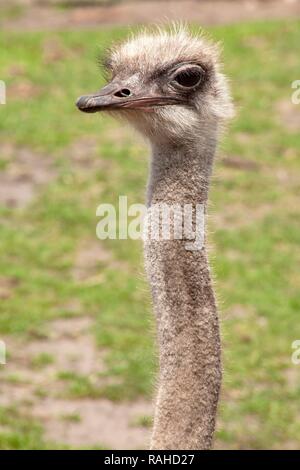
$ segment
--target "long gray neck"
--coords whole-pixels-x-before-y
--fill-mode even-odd
[[[163,202],[177,202],[181,203],[188,202],[206,203],[208,194],[209,182],[215,149],[215,143],[203,141],[199,143],[189,146],[178,143],[170,144],[152,144],[152,150],[150,172],[147,191],[147,199],[148,205]],[[201,144],[201,151],[198,149]]]
[[[173,238],[168,240],[158,240],[148,239],[145,243],[145,253],[146,269],[151,287],[157,326],[159,349],[159,385],[156,403],[153,432],[151,444],[151,449],[206,449],[211,448],[221,380],[221,369],[219,327],[216,305],[208,265],[205,246],[200,250],[191,251],[186,249],[186,240]],[[148,204],[151,208],[155,203],[207,204],[209,182],[215,148],[214,142],[205,140],[190,148],[180,145],[166,146],[153,145],[150,178],[148,186]]]

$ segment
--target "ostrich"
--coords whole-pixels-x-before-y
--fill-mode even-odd
[[[105,64],[110,76],[110,82],[97,93],[80,97],[76,104],[80,111],[89,112],[108,111],[118,117],[125,118],[146,137],[151,147],[151,160],[147,194],[147,204],[150,209],[156,204],[202,204],[206,210],[210,177],[216,145],[222,122],[232,115],[232,106],[225,77],[220,71],[217,46],[201,36],[194,36],[182,27],[165,30],[144,31],[111,50]],[[218,316],[206,251],[206,241],[200,250],[187,250],[186,239],[177,239],[173,236],[168,240],[145,240],[144,247],[146,272],[150,283],[157,325],[157,334],[159,346],[159,377],[150,449],[210,449],[212,444],[222,373]]]

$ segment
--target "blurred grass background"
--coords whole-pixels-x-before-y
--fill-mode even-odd
[[[143,202],[147,170],[147,147],[131,131],[106,116],[80,114],[73,104],[80,94],[95,90],[104,83],[95,59],[111,42],[126,37],[128,30],[119,26],[100,31],[36,32],[0,31],[0,78],[5,79],[7,87],[7,105],[0,108],[0,164],[3,189],[9,191],[9,184],[29,189],[32,193],[27,205],[17,198],[2,195],[0,211],[1,229],[0,338],[28,345],[37,338],[46,342],[54,322],[60,319],[89,317],[97,348],[104,353],[104,364],[95,372],[101,382],[95,382],[89,374],[56,367],[56,354],[36,351],[29,361],[25,346],[23,362],[14,358],[14,350],[8,349],[8,366],[0,366],[0,372],[4,393],[11,393],[11,401],[0,400],[0,449],[58,448],[75,447],[62,438],[54,439],[47,437],[47,423],[34,414],[35,401],[43,401],[48,392],[61,397],[59,384],[63,384],[63,400],[108,400],[129,405],[142,397],[146,401],[152,398],[156,364],[152,316],[148,288],[143,276],[142,249],[140,242],[129,240],[96,241],[96,206],[102,202],[117,204],[119,195],[127,195],[129,203]],[[209,227],[212,249],[212,262],[220,305],[224,354],[224,382],[216,440],[217,448],[299,448],[300,425],[299,412],[300,368],[291,363],[291,343],[300,337],[299,309],[300,215],[299,209],[300,169],[299,107],[291,103],[291,82],[299,78],[299,59],[300,23],[297,19],[280,21],[245,23],[208,29],[212,37],[224,43],[225,72],[231,79],[232,90],[237,107],[237,115],[220,147],[211,192]],[[34,383],[32,376],[24,374],[24,367],[46,377],[48,368],[52,366],[52,374],[43,385]],[[18,390],[31,390],[31,400],[14,399]],[[142,427],[151,425],[151,417],[146,412],[137,424]],[[35,182],[35,175],[43,172],[43,184]],[[80,427],[80,416],[68,417]],[[97,442],[96,448],[107,447],[105,442]],[[93,260],[81,254],[90,250]],[[95,447],[95,439],[84,447]],[[7,372],[10,363],[16,366]]]

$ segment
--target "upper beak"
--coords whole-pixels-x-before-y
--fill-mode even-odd
[[[76,105],[78,109],[84,112],[91,113],[100,111],[125,108],[126,109],[148,108],[154,106],[159,106],[177,104],[181,101],[175,96],[160,96],[158,93],[154,94],[151,89],[147,90],[146,89],[134,90],[115,82],[111,82],[94,94],[86,95],[82,96],[77,100]]]

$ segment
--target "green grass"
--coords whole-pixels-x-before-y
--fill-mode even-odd
[[[55,361],[53,356],[47,353],[38,353],[32,360],[31,365],[32,367],[37,369],[41,369],[49,365],[54,363]]]
[[[22,449],[44,450],[48,447],[42,437],[43,431],[41,425],[35,421],[34,422],[30,416],[23,415],[14,408],[4,408],[0,407],[0,424],[1,422],[0,436],[1,448],[2,450],[13,449],[21,450]],[[52,449],[53,446],[49,445]]]
[[[47,321],[68,315],[64,306],[76,298],[81,308],[75,315],[88,314],[94,318],[94,331],[98,346],[106,352],[106,371],[98,373],[116,380],[97,391],[87,376],[65,374],[68,397],[106,396],[114,400],[134,399],[139,396],[152,396],[156,362],[153,344],[153,325],[148,290],[142,274],[141,244],[134,241],[104,241],[103,247],[111,252],[115,263],[99,265],[99,281],[79,282],[72,277],[72,269],[78,248],[83,240],[95,240],[96,208],[100,202],[117,203],[119,195],[128,194],[129,203],[143,202],[147,169],[146,158],[147,150],[120,124],[97,115],[83,115],[74,108],[76,96],[97,89],[104,82],[94,60],[111,42],[127,35],[124,29],[113,29],[101,32],[87,31],[55,33],[0,33],[2,48],[0,59],[1,78],[7,82],[8,96],[7,105],[0,108],[0,139],[51,157],[59,177],[43,189],[30,206],[22,210],[0,208],[1,228],[1,277],[15,280],[12,294],[0,301],[0,333],[29,338],[49,334]],[[225,363],[224,394],[220,408],[220,424],[217,436],[218,446],[229,448],[280,448],[299,445],[300,422],[297,418],[300,387],[300,369],[291,364],[291,342],[300,337],[299,308],[299,244],[300,134],[285,126],[276,110],[278,102],[284,100],[290,103],[291,82],[299,78],[299,60],[300,22],[294,21],[233,25],[210,30],[213,38],[223,40],[225,69],[229,76],[237,108],[237,115],[221,147],[221,153],[257,162],[257,171],[229,168],[217,163],[211,194],[211,212],[224,218],[218,223],[210,223],[217,291],[220,299]],[[47,448],[41,426],[15,411],[2,409],[0,417],[6,432],[0,430],[0,448]],[[69,148],[83,137],[96,141],[97,150],[90,169],[73,165]],[[28,82],[32,90],[28,99],[13,93],[18,84]],[[49,59],[47,51],[52,41],[60,49],[56,59]],[[41,355],[32,366],[41,368],[52,362],[51,358]],[[0,150],[1,171],[5,171],[9,164]],[[293,388],[287,381],[287,372],[297,374]]]

